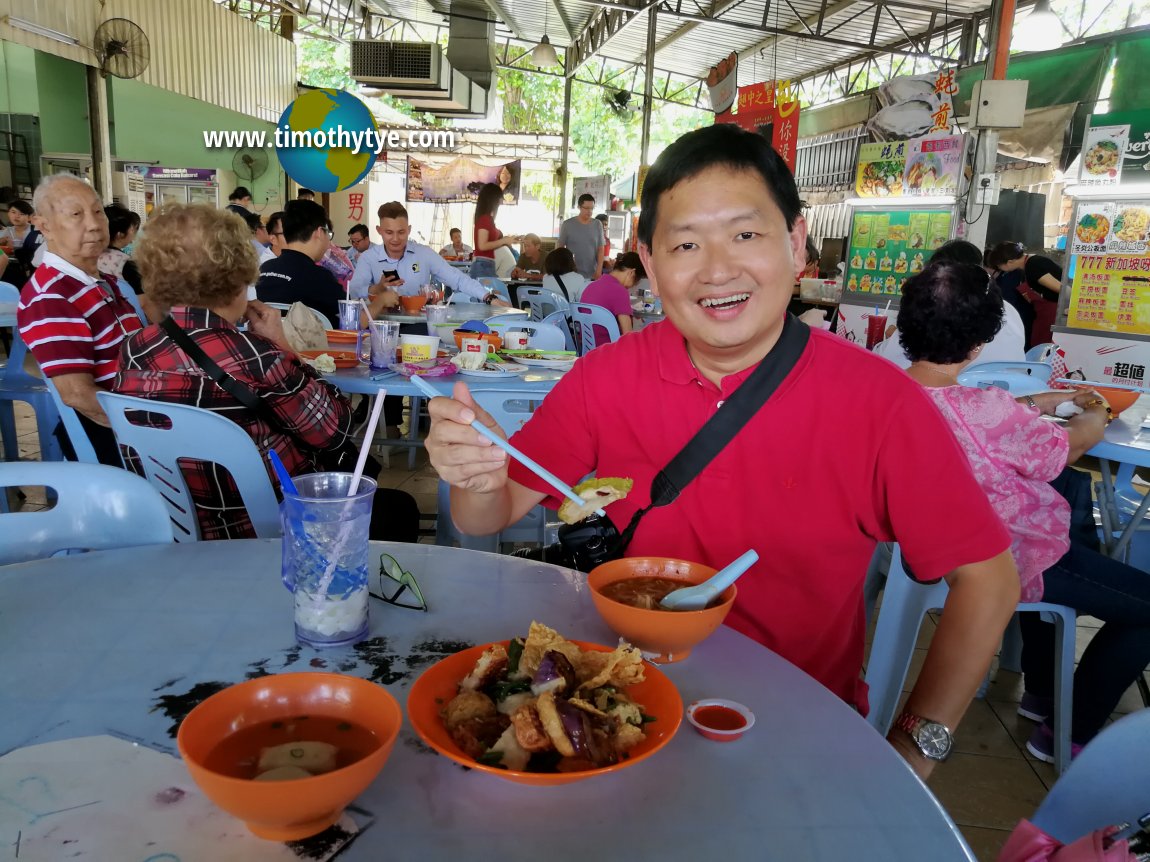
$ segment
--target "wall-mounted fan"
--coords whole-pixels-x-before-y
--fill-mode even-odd
[[[232,159],[232,169],[238,179],[248,182],[252,182],[264,174],[268,167],[268,156],[265,150],[250,148],[237,150]]]
[[[100,23],[93,38],[93,48],[99,61],[102,72],[126,79],[138,77],[147,69],[150,59],[150,47],[148,38],[142,29],[132,21],[122,18],[113,18]]]
[[[629,120],[634,113],[641,110],[641,105],[637,102],[632,100],[632,95],[629,91],[605,89],[603,98],[605,102],[615,115],[624,120]]]

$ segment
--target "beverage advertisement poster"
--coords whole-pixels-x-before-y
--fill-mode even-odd
[[[892,296],[898,295],[906,278],[921,271],[933,250],[949,239],[952,215],[949,211],[918,211],[893,210],[884,212],[854,212],[847,261],[845,294]]]
[[[913,139],[907,142],[906,159],[903,185],[907,196],[928,196],[957,195],[964,151],[964,138],[960,135],[946,135]]]
[[[1078,259],[1074,276],[1067,325],[1076,328],[1135,335],[1150,335],[1150,257],[1122,255],[1084,255]]]

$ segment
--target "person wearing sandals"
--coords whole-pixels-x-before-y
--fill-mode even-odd
[[[1123,695],[1150,662],[1150,576],[1098,552],[1096,535],[1071,536],[1071,505],[1049,484],[1102,438],[1110,408],[1097,393],[1084,389],[1043,393],[1017,399],[1001,388],[980,389],[958,385],[957,376],[980,352],[1003,324],[1003,300],[984,268],[957,263],[932,264],[905,283],[897,324],[901,343],[912,363],[907,373],[925,387],[969,457],[977,478],[1010,532],[1024,600],[1062,604],[1105,621],[1084,652],[1073,679],[1072,756],[1101,730]],[[1025,690],[1018,713],[1038,722],[1026,746],[1035,757],[1053,763],[1054,732],[1050,722],[1053,708],[1055,634],[1053,624],[1042,621],[1038,612],[1020,614],[1023,639],[1022,665]],[[1080,409],[1063,427],[1045,419],[1066,402]]]

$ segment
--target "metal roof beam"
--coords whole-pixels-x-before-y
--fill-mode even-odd
[[[637,0],[631,4],[608,2],[592,4],[603,6],[592,17],[582,32],[576,37],[567,50],[565,73],[567,77],[573,77],[581,66],[603,49],[611,39],[625,31],[651,7],[658,4],[661,0]]]

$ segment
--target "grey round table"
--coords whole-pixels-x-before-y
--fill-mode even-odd
[[[685,721],[671,743],[654,757],[620,772],[561,787],[528,787],[462,768],[420,745],[407,724],[383,772],[356,803],[376,818],[338,860],[438,860],[464,857],[503,860],[722,859],[946,862],[973,859],[949,817],[893,750],[852,709],[772,652],[724,626],[681,663],[663,667],[686,703],[702,697],[730,697],[749,705],[757,717],[753,730],[736,743],[718,744],[698,736]],[[333,669],[377,680],[404,703],[410,684],[426,666],[456,649],[526,633],[533,618],[572,638],[610,644],[616,640],[594,611],[583,574],[519,559],[427,545],[381,545],[417,576],[430,607],[428,614],[372,601],[370,641],[355,648],[318,651],[294,643],[291,596],[280,583],[278,540],[255,540],[142,547],[0,567],[0,751],[67,738],[106,733],[172,752],[177,721],[203,692],[268,673]]]

